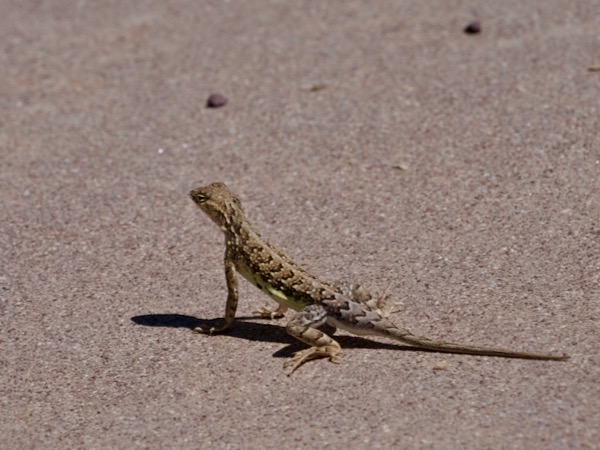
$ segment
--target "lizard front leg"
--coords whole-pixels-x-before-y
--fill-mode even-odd
[[[202,327],[197,327],[193,330],[200,333],[212,334],[224,331],[231,327],[234,320],[238,302],[238,285],[235,270],[235,266],[232,253],[233,252],[227,244],[226,248],[224,261],[225,275],[227,284],[228,294],[225,311],[225,317],[222,323],[217,326],[206,329]]]
[[[283,367],[289,377],[300,365],[309,360],[318,358],[327,357],[333,362],[337,363],[340,361],[341,347],[336,341],[322,331],[316,328],[324,324],[327,319],[327,312],[323,306],[318,304],[308,306],[298,313],[287,323],[286,328],[289,334],[312,347],[296,352],[291,360],[285,362]]]

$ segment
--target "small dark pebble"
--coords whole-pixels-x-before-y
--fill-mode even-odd
[[[327,88],[327,85],[323,83],[319,83],[314,85],[309,88],[309,92],[317,92],[323,90]]]
[[[464,28],[464,32],[468,34],[477,34],[481,32],[481,25],[479,21],[474,21],[470,23]]]
[[[216,108],[224,106],[228,101],[228,99],[223,95],[218,93],[214,93],[209,96],[209,97],[207,101],[207,107],[212,108]]]

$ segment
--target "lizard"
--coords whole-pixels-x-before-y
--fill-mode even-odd
[[[540,360],[552,360],[563,361],[569,358],[567,354],[559,355],[521,352],[504,349],[452,343],[419,336],[394,324],[389,318],[390,312],[386,305],[385,294],[377,299],[359,286],[325,282],[297,264],[276,247],[262,237],[247,218],[240,199],[224,183],[216,182],[204,187],[193,189],[189,194],[194,203],[221,229],[225,237],[224,269],[228,293],[224,318],[218,325],[208,328],[198,326],[193,331],[209,334],[221,333],[230,328],[234,321],[238,303],[238,286],[236,271],[278,303],[278,308],[273,311],[264,306],[254,314],[271,319],[283,317],[288,309],[296,310],[295,315],[286,323],[286,329],[289,334],[310,347],[299,351],[284,363],[284,370],[289,376],[306,361],[319,358],[328,358],[333,362],[340,362],[341,345],[321,328],[339,328],[360,336],[372,335],[381,336],[415,347],[432,351]]]

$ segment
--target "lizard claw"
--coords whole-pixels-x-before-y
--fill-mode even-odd
[[[296,352],[292,358],[284,363],[284,372],[285,370],[288,377],[299,367],[305,362],[314,359],[327,357],[333,363],[341,363],[341,350],[339,346],[335,345],[328,345],[330,346],[318,347],[311,347],[307,349]]]
[[[217,326],[213,326],[209,328],[205,328],[201,326],[198,326],[194,328],[193,327],[193,331],[197,333],[204,334],[213,335],[213,334],[222,332],[230,328],[231,324],[232,323],[226,323],[228,322],[224,321],[222,323]]]

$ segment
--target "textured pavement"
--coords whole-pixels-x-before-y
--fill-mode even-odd
[[[381,2],[143,1],[120,2],[0,0],[0,407],[0,448],[152,448],[260,448],[549,449],[596,448],[600,439],[600,359],[598,355],[600,304],[600,75],[587,68],[600,65],[600,5],[594,0]],[[226,297],[222,234],[186,197],[190,188],[223,180],[242,198],[246,211],[262,234],[312,271],[327,279],[358,282],[378,293],[391,284],[391,297],[403,304],[394,321],[418,334],[460,342],[571,355],[569,362],[542,362],[417,351],[376,338],[365,339],[337,333],[345,350],[343,363],[310,362],[289,378],[282,373],[282,362],[302,346],[285,334],[285,321],[253,320],[251,312],[268,300],[259,290],[242,281],[239,320],[230,334],[208,337],[190,331],[205,320],[222,317]],[[205,107],[210,93],[226,95],[229,103],[219,108]],[[464,34],[465,25],[479,19],[480,34]],[[432,370],[446,360],[447,371]]]

